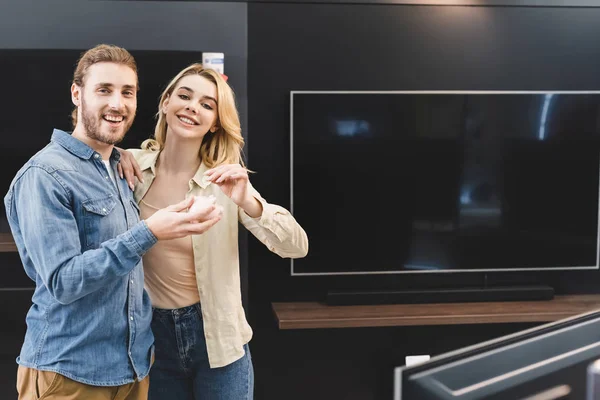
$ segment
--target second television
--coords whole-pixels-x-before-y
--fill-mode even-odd
[[[403,91],[365,92],[291,91],[290,137],[291,209],[311,237],[311,248],[306,258],[291,261],[291,275],[342,275],[576,269],[599,269],[600,118],[600,92],[546,91]]]

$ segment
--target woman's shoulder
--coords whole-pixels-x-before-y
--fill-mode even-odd
[[[158,151],[146,149],[136,148],[127,149],[127,151],[131,153],[139,164],[144,161],[153,159],[157,155]]]

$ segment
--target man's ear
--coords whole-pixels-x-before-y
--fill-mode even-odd
[[[73,104],[77,107],[79,107],[81,102],[82,91],[81,87],[74,83],[73,83],[71,87],[71,96]]]

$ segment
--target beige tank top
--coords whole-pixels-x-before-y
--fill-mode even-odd
[[[191,235],[180,239],[164,240],[158,241],[143,257],[143,262],[145,278],[145,287],[150,297],[153,307],[167,309],[175,309],[195,304],[200,301],[196,278],[192,240]],[[147,203],[142,199],[140,203],[140,213],[142,219],[147,219],[159,209]]]

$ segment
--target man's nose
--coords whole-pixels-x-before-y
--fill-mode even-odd
[[[109,103],[109,107],[112,109],[119,110],[122,108],[123,104],[123,98],[121,94],[119,93],[115,93],[110,99]]]

